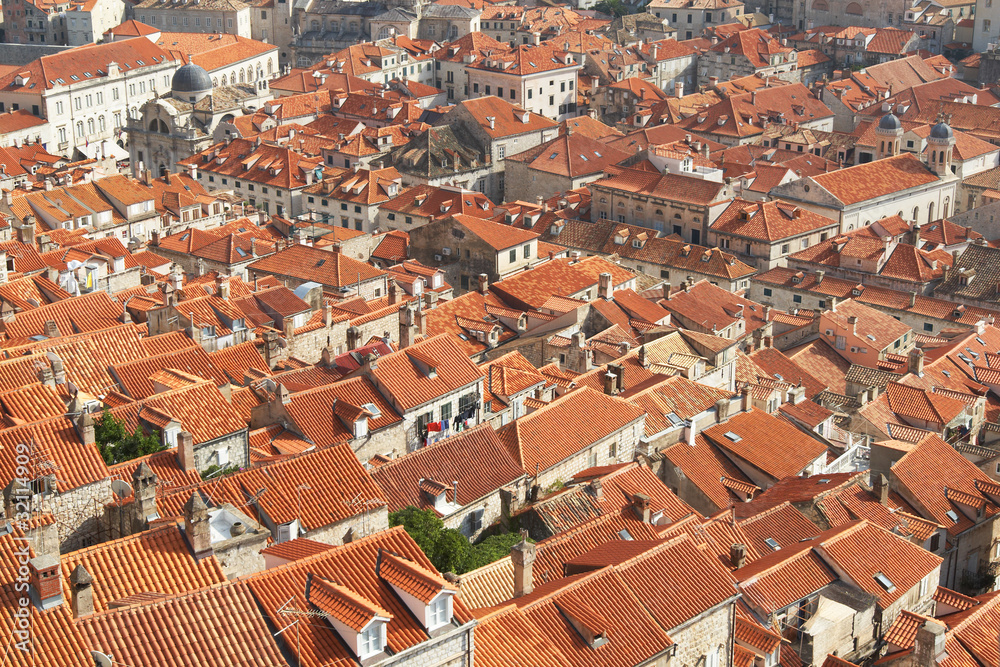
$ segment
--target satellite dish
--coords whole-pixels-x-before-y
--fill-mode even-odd
[[[84,265],[82,261],[76,260],[70,260],[67,264],[67,269],[72,271]]]
[[[92,649],[91,654],[97,667],[113,667],[113,659],[108,655]]]
[[[123,499],[131,496],[133,491],[131,485],[126,481],[119,479],[114,479],[111,484],[111,488],[115,496],[120,499]]]

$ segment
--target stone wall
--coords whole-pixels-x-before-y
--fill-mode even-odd
[[[669,636],[673,639],[677,646],[676,652],[673,657],[672,664],[681,665],[698,665],[711,651],[717,651],[719,665],[732,665],[732,641],[735,616],[735,606],[733,602],[727,602],[714,607],[684,624],[668,631]]]
[[[244,467],[249,464],[249,454],[248,431],[245,429],[220,438],[194,445],[194,455],[196,469],[203,472],[213,465]],[[219,453],[228,449],[228,463],[220,465]]]
[[[354,540],[389,529],[388,512],[386,506],[382,505],[367,511],[359,511],[359,513],[345,519],[340,520],[306,533],[305,537],[315,541],[336,546],[340,546]],[[360,499],[359,504],[359,510],[362,510],[360,504],[369,499]]]
[[[18,66],[25,65],[44,56],[53,55],[72,47],[61,45],[25,44],[3,43],[0,46],[0,64]]]
[[[449,626],[433,632],[431,638],[380,662],[381,667],[471,667],[474,659],[474,621],[460,627]]]
[[[104,479],[64,492],[44,497],[36,507],[41,513],[50,513],[57,518],[57,526],[60,552],[64,553],[101,542],[108,536],[104,516],[104,506],[112,502],[112,494],[109,480]]]
[[[588,467],[610,465],[623,462],[630,462],[634,459],[636,446],[643,432],[645,415],[619,430],[574,454],[555,465],[539,473],[533,483],[543,490],[557,483],[563,483]],[[591,458],[591,451],[595,456]]]

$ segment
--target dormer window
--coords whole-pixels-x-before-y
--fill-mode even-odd
[[[450,623],[452,615],[451,610],[451,596],[442,592],[428,607],[428,629],[432,630]]]
[[[386,624],[375,621],[359,634],[358,641],[358,655],[361,660],[384,651],[385,641],[385,634]]]

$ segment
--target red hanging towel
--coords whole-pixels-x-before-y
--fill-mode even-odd
[[[439,422],[432,422],[427,424],[427,432],[441,432],[441,426]]]

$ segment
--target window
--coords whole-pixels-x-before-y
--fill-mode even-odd
[[[505,145],[501,144],[497,146],[497,151],[498,159],[504,159],[505,157],[505,152],[506,148]],[[488,95],[488,90],[487,93]]]
[[[988,19],[984,19],[983,24],[983,32],[988,34],[991,30],[991,21]]]
[[[374,623],[359,634],[358,647],[359,657],[363,658],[371,656],[382,651],[382,623]]]
[[[426,430],[427,425],[433,420],[433,411],[417,416],[416,423],[418,436],[422,438],[426,436],[427,431]]]
[[[617,444],[614,440],[609,444],[608,453],[608,459],[615,460],[617,453]]]
[[[482,530],[483,526],[484,509],[477,509],[467,515],[468,529],[467,531],[470,535],[476,533]]]
[[[442,626],[449,622],[448,613],[449,599],[449,595],[440,595],[436,600],[432,602],[429,608],[429,625],[431,629]],[[481,524],[481,514],[480,516],[480,526]],[[478,513],[483,510],[477,510]]]
[[[531,249],[530,244],[526,244],[523,248],[523,258],[525,259],[529,259],[531,255]]]
[[[718,667],[719,661],[718,649],[713,649],[706,654],[705,659],[705,667]]]
[[[517,258],[517,253],[516,249],[513,249],[509,251],[509,262],[512,263],[516,262]]]
[[[773,290],[770,288],[764,288],[763,291],[764,296],[769,297],[773,295]]]
[[[793,295],[793,302],[798,304],[802,303],[802,296],[800,295]]]
[[[790,244],[783,244],[781,247],[781,254],[788,254],[790,251]]]
[[[452,416],[452,403],[446,403],[441,406],[441,420],[450,420]]]

